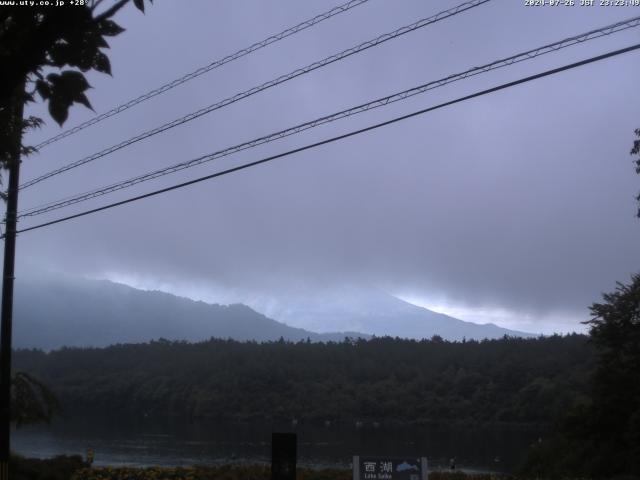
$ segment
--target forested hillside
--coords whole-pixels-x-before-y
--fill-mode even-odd
[[[112,344],[146,342],[158,338],[196,342],[213,337],[235,339],[241,341],[272,341],[283,337],[295,342],[309,337],[313,341],[341,341],[347,336],[368,338],[367,334],[355,333],[328,333],[320,334],[299,328],[295,328],[267,317],[243,304],[222,305],[205,303],[157,291],[145,291],[106,281],[65,278],[57,279],[45,276],[38,279],[30,279],[16,284],[14,346],[21,348],[39,348],[47,350],[59,348],[63,346],[104,347]]]
[[[500,338],[505,335],[523,337],[530,337],[535,335],[502,328],[495,325],[467,322],[408,303],[377,289],[353,289],[336,297],[325,293],[313,295],[313,302],[289,300],[284,308],[274,309],[272,299],[256,309],[243,304],[211,304],[158,291],[146,291],[108,281],[44,276],[36,278],[29,278],[16,282],[14,346],[20,348],[58,349],[64,346],[87,347],[104,347],[119,343],[139,343],[161,338],[177,341],[200,342],[212,337],[248,341],[275,341],[281,338],[295,342],[302,340],[339,342],[347,338],[369,338],[373,335],[420,339],[438,335],[449,340]],[[278,315],[274,316],[259,313],[271,310]],[[306,325],[315,327],[296,328],[292,325]]]
[[[507,338],[487,341],[445,342],[438,338],[426,341],[380,338],[339,343],[275,342],[258,344],[213,339],[199,343],[156,341],[145,344],[118,345],[99,349],[66,348],[48,353],[36,350],[18,350],[15,354],[15,368],[32,374],[49,385],[58,396],[65,411],[118,416],[169,416],[244,420],[256,418],[298,419],[302,421],[454,422],[547,424],[587,391],[587,378],[594,364],[594,355],[586,336],[571,335],[532,339]]]

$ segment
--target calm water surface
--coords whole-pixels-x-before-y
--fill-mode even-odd
[[[409,428],[367,425],[358,428],[353,424],[336,424],[326,425],[255,423],[250,424],[163,422],[154,421],[110,422],[90,418],[58,421],[47,427],[25,427],[14,431],[12,437],[12,450],[25,456],[44,458],[64,454],[85,455],[88,447],[95,451],[95,465],[170,466],[231,463],[266,463],[270,461],[270,441],[272,431],[292,431],[298,434],[298,462],[300,466],[350,468],[352,455],[427,456],[431,468],[447,468],[451,458],[455,458],[457,469],[475,471],[510,472],[522,461],[528,447],[543,435],[540,431],[514,428]]]

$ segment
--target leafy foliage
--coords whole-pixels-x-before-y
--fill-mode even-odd
[[[194,344],[162,340],[144,344],[118,345],[106,348],[67,348],[47,353],[36,350],[17,350],[14,356],[16,366],[39,378],[48,378],[65,410],[103,416],[164,418],[170,416],[186,418],[216,418],[228,420],[271,419],[299,419],[303,421],[376,421],[386,423],[498,423],[546,425],[585,396],[587,380],[594,358],[585,336],[571,335],[534,339],[507,338],[489,341],[448,342],[440,340],[417,341],[387,338],[330,343],[298,342],[243,343],[227,340],[212,340]]]
[[[634,160],[635,166],[636,164],[635,170],[637,174],[640,174],[640,127],[634,131],[637,138],[634,142],[630,154],[633,155],[638,155],[638,158]],[[637,215],[640,219],[640,193],[636,198],[639,204],[638,209]]]
[[[48,102],[49,112],[52,118],[61,125],[66,121],[70,107],[76,102],[91,108],[86,92],[90,87],[83,73],[91,70],[111,74],[111,67],[108,57],[102,50],[110,47],[105,37],[116,36],[125,30],[110,18],[131,0],[120,0],[100,14],[95,10],[101,2],[84,2],[71,8],[53,8],[37,3],[32,6],[4,6],[0,11],[0,78],[0,161],[5,168],[9,160],[15,157],[16,143],[20,144],[22,121],[22,104],[35,101],[35,93]],[[144,12],[143,0],[134,0],[134,5]]]
[[[62,124],[67,119],[69,107],[75,102],[80,103],[91,109],[91,105],[84,92],[90,87],[82,73],[75,71],[65,71],[60,75],[53,73],[48,75],[45,80],[36,80],[36,89],[42,98],[49,101],[49,110],[51,115],[58,123]]]
[[[597,363],[590,381],[589,397],[583,403],[576,405],[566,413],[559,423],[556,436],[549,442],[535,447],[531,453],[527,467],[528,472],[554,477],[580,474],[598,478],[632,474],[640,476],[640,276],[636,274],[629,285],[619,283],[615,291],[604,295],[602,303],[596,303],[591,306],[593,318],[589,321],[591,340],[597,351]]]
[[[18,426],[28,424],[44,422],[49,423],[53,415],[59,408],[58,401],[51,391],[42,383],[36,380],[31,376],[22,372],[18,372],[12,377],[11,394],[11,420]]]
[[[594,376],[593,405],[590,412],[588,427],[592,444],[593,454],[597,454],[593,461],[596,471],[609,470],[612,461],[622,473],[634,473],[640,476],[640,275],[634,275],[630,284],[626,285],[619,282],[616,291],[604,295],[604,302],[594,304],[591,308],[593,318],[589,323],[591,327],[590,333],[599,351],[598,366]]]
[[[87,465],[80,456],[58,456],[48,459],[36,459],[26,458],[16,455],[12,455],[9,462],[9,466],[12,480],[69,480],[78,472],[87,467]]]

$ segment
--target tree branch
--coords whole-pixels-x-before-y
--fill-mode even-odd
[[[105,0],[94,0],[92,4],[91,9],[92,11],[96,11],[94,10]]]
[[[116,4],[107,10],[94,18],[95,23],[105,19],[112,17],[116,13],[130,1],[128,0],[119,0]]]

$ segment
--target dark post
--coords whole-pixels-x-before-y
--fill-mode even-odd
[[[9,476],[8,465],[10,453],[10,427],[11,363],[13,295],[16,231],[20,158],[22,135],[24,82],[12,98],[11,112],[3,112],[10,117],[8,124],[12,126],[12,130],[6,137],[11,144],[12,154],[7,166],[9,171],[9,175],[4,243],[4,253],[0,339],[0,480],[8,480]]]
[[[297,449],[297,439],[295,433],[272,433],[272,449],[271,480],[296,480]]]

